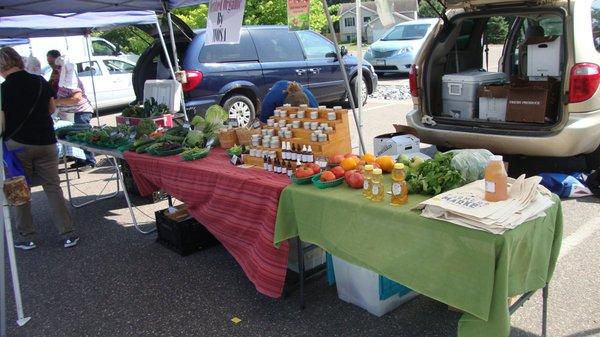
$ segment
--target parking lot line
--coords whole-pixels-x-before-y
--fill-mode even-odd
[[[596,218],[587,222],[578,228],[574,233],[567,237],[563,239],[561,250],[559,255],[559,259],[567,255],[571,250],[575,248],[580,244],[584,242],[588,239],[592,237],[596,231],[600,230],[600,218]]]

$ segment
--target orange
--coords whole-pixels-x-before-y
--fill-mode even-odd
[[[381,156],[376,159],[376,163],[381,167],[382,171],[386,173],[390,173],[393,169],[393,167],[395,163],[391,156]]]
[[[340,164],[341,167],[346,171],[351,170],[356,168],[358,164],[358,161],[355,159],[351,157],[352,158],[347,158],[343,160]]]
[[[371,153],[367,153],[362,156],[362,160],[370,164],[375,162],[376,161],[376,157],[372,154]]]

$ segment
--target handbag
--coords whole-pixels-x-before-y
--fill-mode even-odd
[[[5,179],[3,183],[3,188],[6,200],[10,206],[16,206],[21,205],[30,201],[31,195],[28,183],[29,177],[26,177],[23,167],[17,156],[17,153],[22,152],[24,148],[19,148],[12,150],[7,148],[6,141],[19,132],[31,116],[41,97],[43,85],[42,78],[39,76],[40,84],[36,98],[30,109],[21,123],[10,135],[5,137],[4,129],[2,131],[2,135],[3,157],[3,161],[5,173]]]

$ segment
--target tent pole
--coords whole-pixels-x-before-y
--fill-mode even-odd
[[[0,267],[2,268],[1,272],[0,287],[0,337],[6,337],[6,300],[5,264],[5,249],[4,242],[5,244],[4,235],[4,231],[0,229]],[[2,213],[2,217],[0,217],[3,227],[4,225],[4,218]],[[4,210],[1,211],[4,212]]]
[[[157,27],[158,35],[161,42],[162,47],[165,54],[165,57],[167,61],[170,72],[173,80],[176,80],[176,77],[174,68],[172,64],[163,34],[160,26],[160,22],[157,21],[156,25]],[[184,119],[186,123],[189,121],[188,118],[187,113],[185,109],[185,104],[183,98],[183,92],[182,95],[182,99],[181,99],[183,111]]]
[[[171,13],[172,12],[168,11],[167,14],[170,38],[172,47],[173,58],[175,63],[175,68],[178,72],[180,68],[179,66],[179,62],[176,48],[176,44],[175,39],[173,27]],[[184,117],[186,122],[188,121],[187,112],[185,104],[185,98],[183,94],[183,92],[181,92],[181,106],[184,113]]]
[[[363,79],[363,72],[361,71],[363,66],[362,43],[362,26],[363,22],[362,15],[362,8],[361,0],[356,0],[356,25],[357,47],[357,68],[360,70],[357,72],[356,89],[356,95],[358,98],[358,124],[362,131],[363,123],[363,111],[362,107],[363,99],[362,95]],[[364,155],[364,150],[359,153]]]
[[[92,88],[94,95],[94,106],[98,127],[100,127],[100,123],[98,106],[97,101],[97,94],[95,84],[94,76],[95,70],[93,66],[91,55],[90,46],[91,41],[89,38],[89,34],[85,34],[86,42],[86,46],[88,57],[89,64],[90,68],[90,72],[91,78]]]
[[[333,24],[327,3],[327,0],[322,0],[322,2],[328,23],[329,27],[329,31],[331,32],[335,49],[336,55],[340,64],[341,71],[343,76],[347,92],[349,97],[349,101],[357,129],[359,140],[359,148],[362,153],[366,152],[363,140],[362,131],[358,121],[358,118],[354,101],[354,95],[351,88],[350,83],[348,76],[346,67],[341,54],[334,28]]]
[[[11,272],[17,315],[17,324],[20,326],[24,326],[32,317],[25,317],[23,308],[21,291],[16,258],[13,239],[10,215],[10,211],[3,191],[0,191],[2,204],[2,224],[4,227],[4,231],[6,238],[6,242]],[[0,170],[0,181],[5,181],[5,175],[4,170]],[[3,147],[0,151],[0,155],[3,155]]]

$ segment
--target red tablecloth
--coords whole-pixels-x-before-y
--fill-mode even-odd
[[[237,260],[258,291],[268,296],[276,298],[280,297],[284,286],[289,248],[287,243],[276,249],[273,244],[276,216],[280,193],[291,182],[286,176],[269,173],[252,168],[248,169],[237,168],[230,163],[225,151],[219,148],[212,150],[208,157],[192,162],[185,162],[179,156],[157,157],[128,152],[123,155],[130,166],[136,183],[142,195],[148,195],[160,189],[187,204],[191,214],[209,230]]]

